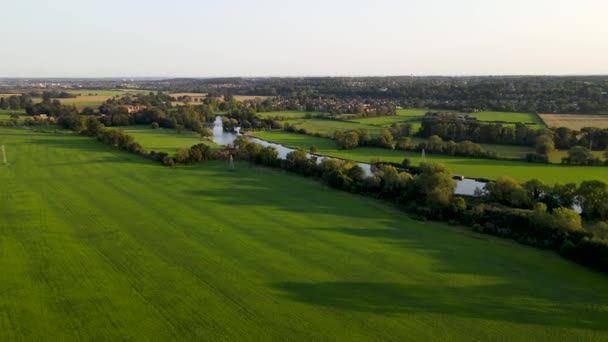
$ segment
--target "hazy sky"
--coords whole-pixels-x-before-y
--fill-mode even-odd
[[[170,76],[290,76],[313,75],[418,75],[553,74],[608,74],[608,0],[301,0],[253,0],[177,0],[169,1],[147,0],[114,0],[94,1],[72,0],[20,0],[3,2],[0,11],[0,77]]]

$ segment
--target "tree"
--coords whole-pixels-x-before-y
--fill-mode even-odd
[[[555,145],[552,136],[548,134],[544,134],[537,137],[535,143],[535,148],[536,152],[543,155],[547,155],[555,151]]]
[[[579,187],[578,192],[577,203],[581,206],[583,215],[590,219],[604,219],[608,218],[608,185],[600,181],[595,180],[591,181],[583,181]]]
[[[184,148],[180,148],[177,152],[174,159],[175,159],[175,162],[180,163],[185,163],[189,162],[190,158],[190,152],[188,149]]]
[[[547,191],[548,187],[541,181],[537,179],[532,179],[524,183],[523,187],[526,191],[529,198],[535,201],[539,200]]]
[[[359,142],[359,133],[355,130],[344,131],[346,132],[338,131],[334,132],[334,138],[339,149],[352,149],[358,146]]]
[[[581,216],[573,210],[569,208],[555,208],[552,213],[552,227],[559,230],[564,231],[572,232],[573,231],[583,231]]]
[[[198,131],[198,132],[203,138],[212,137],[213,135],[213,131],[208,128],[204,127],[201,127]]]
[[[275,148],[271,146],[267,146],[260,151],[257,158],[257,162],[264,165],[269,166],[274,166],[278,165],[278,152]]]
[[[309,152],[313,154],[317,153],[318,149],[316,146],[317,145],[311,145],[309,151],[311,151]]]
[[[581,146],[575,146],[568,151],[568,156],[562,161],[565,163],[575,165],[586,165],[593,156],[590,150],[585,147]]]
[[[408,150],[410,149],[412,144],[411,142],[411,138],[407,137],[402,137],[401,139],[400,137],[396,144],[396,149],[403,150]]]
[[[427,205],[433,208],[444,208],[448,206],[456,185],[448,169],[443,164],[429,163],[422,163],[419,167],[420,173],[413,178],[413,184],[419,195],[421,195]]]
[[[151,124],[151,128],[154,129],[158,129],[159,127],[159,126],[158,122],[154,122]]]
[[[84,133],[87,135],[92,136],[97,136],[98,133],[102,130],[104,126],[94,117],[88,117],[85,122],[85,129]]]
[[[376,142],[377,145],[384,148],[388,148],[392,149],[393,147],[393,137],[389,129],[384,129],[379,137],[377,137]]]
[[[437,135],[432,135],[434,136],[429,137],[425,145],[426,150],[429,152],[435,152],[440,153],[444,150],[443,149],[444,144],[442,138]]]
[[[525,190],[522,185],[512,178],[505,176],[501,176],[494,183],[489,183],[486,187],[488,199],[495,202],[519,208],[528,206],[529,200]]]

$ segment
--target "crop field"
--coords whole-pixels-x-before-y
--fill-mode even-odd
[[[240,102],[248,100],[263,99],[271,98],[273,96],[260,96],[242,95],[233,95],[234,100]]]
[[[137,142],[141,144],[144,149],[148,151],[164,152],[172,154],[176,152],[181,148],[188,148],[194,145],[202,143],[208,144],[214,148],[218,148],[218,146],[211,141],[203,140],[201,138],[198,134],[186,130],[180,134],[174,129],[161,128],[157,129],[152,129],[146,126],[126,126],[121,128],[125,133],[134,137]]]
[[[488,341],[493,339],[571,341],[608,339],[608,278],[547,252],[440,224],[418,222],[377,201],[336,191],[307,178],[239,163],[233,172],[221,161],[181,167],[164,167],[80,136],[0,129],[0,144],[6,144],[10,165],[0,167],[0,270],[0,340],[368,340],[414,340]]]
[[[535,178],[539,179],[548,184],[562,183],[562,184],[570,182],[579,183],[585,180],[599,180],[608,183],[608,173],[606,167],[568,166],[559,165],[537,164],[515,161],[494,160],[447,156],[427,153],[426,160],[445,164],[453,173],[472,178],[482,178],[495,179],[501,176],[506,175],[523,182]],[[314,144],[318,149],[318,154],[339,158],[353,160],[367,163],[374,159],[379,159],[383,161],[400,163],[404,158],[408,158],[415,165],[419,164],[421,157],[419,153],[393,150],[378,148],[362,147],[351,150],[338,150],[333,140],[305,135],[282,132],[260,132],[253,134],[258,138],[269,141],[282,144],[288,147],[308,149]]]
[[[608,128],[608,115],[594,115],[572,114],[540,114],[540,116],[549,127],[567,127],[574,130],[579,130],[586,127]]]

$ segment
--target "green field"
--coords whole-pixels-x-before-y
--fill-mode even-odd
[[[291,123],[298,129],[303,128],[312,133],[318,133],[324,136],[332,136],[338,130],[346,130],[363,128],[367,129],[370,135],[374,136],[380,134],[384,128],[384,127],[374,125],[364,124],[353,122],[332,120],[312,119],[302,119]]]
[[[474,178],[482,178],[495,179],[500,176],[507,175],[523,182],[535,178],[540,179],[549,184],[574,182],[579,183],[584,180],[599,180],[608,183],[608,168],[600,166],[596,167],[537,164],[523,162],[494,160],[427,154],[425,160],[443,163],[454,173]],[[253,134],[258,138],[294,148],[303,148],[308,150],[311,145],[317,146],[318,154],[363,162],[369,162],[373,159],[399,163],[405,158],[409,158],[414,165],[420,163],[420,154],[418,153],[376,148],[363,147],[352,150],[338,150],[333,140],[305,135],[282,132],[260,132]]]
[[[532,124],[540,126],[544,126],[543,122],[537,114],[531,113],[494,112],[480,112],[476,113],[470,113],[469,116],[478,118],[481,121],[501,121],[514,123],[518,122],[526,124]],[[352,121],[368,124],[388,126],[395,122],[420,121],[424,115],[428,112],[437,110],[423,109],[402,109],[397,111],[397,116],[391,116],[371,118],[363,118],[353,119]]]
[[[428,109],[401,109],[397,111],[397,115],[393,116],[372,117],[368,118],[358,118],[352,119],[352,121],[371,125],[389,126],[394,123],[401,123],[409,121],[420,121],[425,114],[431,110]]]
[[[187,130],[179,134],[175,129],[160,128],[158,129],[152,129],[147,126],[126,126],[124,127],[119,127],[127,134],[133,136],[138,143],[140,143],[145,150],[150,151],[174,153],[181,148],[188,148],[194,145],[202,143],[208,144],[214,148],[218,148],[218,146],[212,142],[206,140],[202,140],[198,134]]]
[[[85,89],[80,89],[76,90],[69,90],[65,92],[77,95],[86,96],[106,96],[110,97],[123,95],[129,93],[134,93],[149,92],[146,90],[138,90],[130,89],[122,90],[124,89],[112,90],[107,90]]]
[[[263,118],[267,118],[272,117],[270,118],[279,117],[284,117],[286,120],[299,119],[303,118],[307,115],[311,115],[326,114],[324,113],[315,112],[295,111],[275,111],[273,112],[260,112],[256,114],[259,117]]]
[[[0,142],[7,147],[10,165],[0,167],[0,270],[0,340],[357,340],[446,340],[459,341],[518,340],[606,340],[608,336],[608,277],[560,258],[556,254],[438,224],[417,222],[377,201],[335,191],[312,180],[278,171],[237,164],[237,171],[229,171],[225,161],[170,168],[116,150],[85,137],[0,129]]]
[[[527,124],[532,124],[541,126],[545,126],[543,122],[537,114],[531,113],[524,113],[502,112],[478,112],[468,114],[469,116],[478,118],[478,120],[483,121],[500,121],[516,123],[517,122]]]

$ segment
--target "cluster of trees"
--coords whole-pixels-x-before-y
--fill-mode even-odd
[[[597,156],[593,155],[592,151],[582,146],[575,146],[569,150],[567,156],[561,159],[563,164],[572,165],[587,165],[591,166],[608,165],[608,149],[604,152],[604,156],[607,160],[603,161]]]
[[[389,129],[383,130],[379,136],[371,137],[366,129],[354,129],[342,131],[339,130],[334,133],[334,139],[339,149],[352,149],[361,146],[372,146],[391,149],[395,149],[420,152],[424,149],[426,152],[458,156],[464,156],[478,158],[497,159],[498,157],[495,151],[487,150],[480,145],[467,140],[459,142],[449,141],[445,141],[440,137],[436,135],[431,136],[424,142],[414,145],[409,135],[411,132],[411,125],[407,124],[399,125],[395,124]]]
[[[514,126],[506,126],[499,123],[485,123],[478,121],[471,121],[459,119],[453,114],[448,113],[441,115],[437,115],[437,113],[427,113],[422,121],[421,127],[417,133],[417,136],[425,138],[436,135],[446,140],[460,141],[469,140],[478,143],[486,143],[512,145],[536,146],[538,136],[548,134],[543,130],[534,129],[521,123]]]
[[[78,110],[73,106],[63,105],[60,101],[56,99],[52,100],[49,98],[45,98],[40,102],[35,104],[31,104],[25,107],[26,114],[32,115],[45,114],[49,116],[53,116],[58,118],[75,114],[78,114]]]
[[[0,109],[7,110],[20,110],[32,105],[32,101],[31,96],[27,95],[12,95],[5,97],[0,97]]]
[[[582,209],[582,216],[589,220],[608,220],[608,185],[600,181],[584,181],[578,186],[573,183],[563,185],[557,184],[553,186],[545,185],[541,181],[534,179],[522,184],[509,177],[504,176],[499,178],[495,181],[487,184],[483,198],[487,202],[496,203],[513,208],[526,209],[531,209],[540,203],[550,210],[561,208],[573,208],[576,204]]]
[[[477,158],[494,159],[498,159],[497,153],[486,149],[480,145],[467,140],[459,142],[449,141],[445,141],[440,137],[436,135],[433,135],[423,142],[414,147],[413,146],[406,150],[422,151],[423,149],[427,152],[433,153],[444,154],[455,156],[461,156]]]
[[[157,107],[167,109],[172,107],[171,101],[174,99],[171,96],[161,91],[157,91],[159,92],[139,93],[128,94],[121,96],[116,96],[107,100],[99,109],[101,113],[105,113],[106,114],[111,111],[113,107],[119,106],[140,105],[144,105],[150,107]]]
[[[254,109],[238,105],[226,113],[223,118],[224,124],[224,129],[230,130],[238,126],[244,129],[279,129],[283,127],[283,124],[275,118],[262,118],[256,115],[256,113]]]
[[[602,151],[608,149],[608,128],[603,128],[591,127],[583,128],[579,131],[573,130],[566,127],[552,129],[555,146],[559,149],[565,150],[577,146],[584,146],[596,151]]]
[[[580,76],[558,77],[543,76],[465,77],[404,77],[361,77],[283,78],[260,78],[182,79],[137,82],[144,89],[157,89],[171,91],[219,93],[230,92],[235,94],[279,96],[287,97],[304,96],[315,98],[321,96],[334,97],[342,99],[360,98],[385,101],[406,108],[436,108],[462,111],[473,110],[490,110],[512,112],[573,113],[599,113],[608,112],[608,104],[606,90],[608,86],[608,76]]]
[[[42,93],[37,91],[32,91],[27,94],[31,96],[31,97],[44,98],[42,99],[48,98],[46,99],[65,98],[76,98],[78,95],[64,91],[54,90],[49,90],[47,91],[43,91]]]

